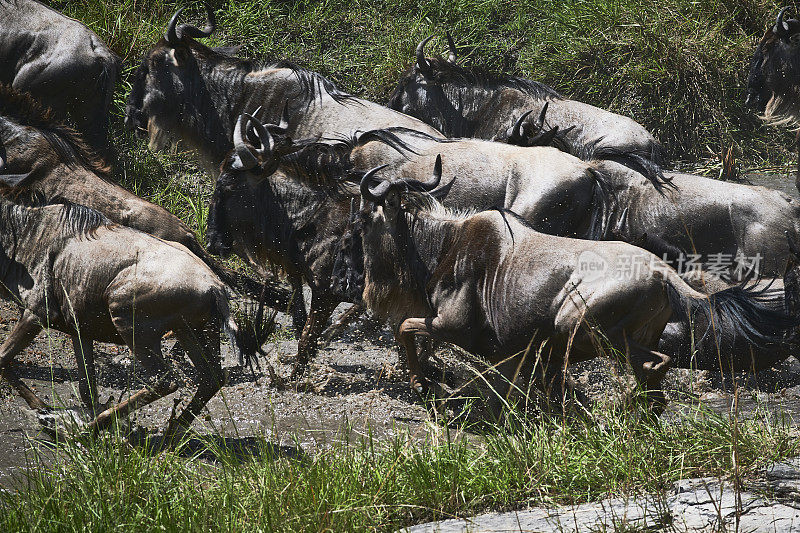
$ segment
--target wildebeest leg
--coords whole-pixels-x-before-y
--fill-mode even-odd
[[[194,365],[196,369],[199,382],[197,391],[189,403],[178,417],[171,421],[166,431],[165,437],[171,439],[178,436],[190,427],[192,422],[207,403],[223,386],[225,379],[225,374],[222,368],[219,347],[219,330],[215,327],[213,331],[205,331],[187,330],[176,333],[186,348],[188,356]]]
[[[648,404],[656,415],[660,414],[664,409],[666,402],[661,383],[671,363],[671,358],[666,355],[629,341],[627,344],[629,352],[630,362],[636,380],[647,392]]]
[[[426,392],[430,385],[428,381],[424,376],[417,352],[415,340],[415,335],[434,336],[436,331],[441,328],[441,319],[438,317],[428,318],[411,318],[404,320],[400,327],[396,336],[399,344],[405,349],[406,358],[409,374],[410,385],[412,389],[418,392]]]
[[[308,319],[305,306],[305,302],[303,292],[303,287],[301,278],[294,278],[290,280],[293,292],[290,306],[293,323],[293,327],[295,331],[295,338],[300,339]]]
[[[354,304],[340,316],[338,320],[330,326],[324,330],[320,337],[320,343],[328,343],[341,334],[342,331],[351,323],[362,315],[364,311],[363,305]]]
[[[152,376],[152,385],[142,388],[126,400],[102,412],[87,426],[88,430],[95,432],[103,429],[109,425],[116,417],[124,415],[176,391],[180,386],[172,374],[171,370],[162,357],[160,346],[160,336],[154,339],[144,340],[140,336],[135,345],[126,339],[127,346],[132,346],[136,358]]]
[[[42,329],[38,321],[33,314],[26,310],[0,347],[0,375],[8,381],[32,409],[47,409],[48,407],[19,377],[15,371],[10,366],[16,356],[29,345]]]
[[[795,177],[795,184],[796,188],[800,193],[800,131],[798,131],[796,135],[795,141],[795,145],[797,156],[797,160],[796,164],[797,166],[797,173]]]
[[[322,330],[339,302],[326,295],[322,296],[312,294],[311,308],[304,328],[298,342],[298,353],[295,367],[291,375],[291,379],[296,379],[304,373],[307,366],[310,361],[316,353],[317,349],[317,340]]]
[[[97,392],[96,376],[93,352],[93,341],[80,335],[74,335],[72,341],[78,367],[79,381],[79,392],[81,399],[88,410],[92,412],[92,416],[96,416],[95,409],[98,405],[99,400]]]

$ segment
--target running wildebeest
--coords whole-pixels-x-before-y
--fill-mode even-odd
[[[554,145],[584,160],[609,159],[622,163],[644,174],[659,187],[662,183],[663,148],[647,130],[632,119],[577,101],[564,98],[553,89],[539,82],[512,76],[491,74],[478,69],[455,64],[456,50],[449,36],[450,54],[449,59],[424,57],[424,46],[431,37],[420,43],[416,51],[416,61],[402,77],[389,101],[389,107],[418,118],[433,126],[449,137],[465,138],[469,137],[505,141],[518,134],[520,127],[529,134],[539,133],[543,129],[550,129]],[[537,125],[537,117],[544,121]],[[522,124],[516,123],[524,116]]]
[[[365,274],[363,300],[372,311],[400,322],[399,339],[406,349],[412,386],[423,392],[430,386],[420,375],[414,335],[428,336],[457,345],[499,366],[503,375],[513,382],[515,371],[526,377],[541,372],[545,384],[559,387],[565,354],[571,362],[594,357],[602,348],[601,338],[630,362],[637,381],[650,392],[648,399],[658,408],[665,402],[659,385],[671,362],[669,357],[657,351],[658,340],[672,314],[686,317],[699,312],[714,317],[715,335],[737,334],[758,346],[779,343],[794,321],[787,314],[773,310],[740,285],[709,296],[692,289],[667,265],[648,252],[627,243],[577,240],[538,233],[511,211],[499,210],[463,215],[443,208],[429,196],[405,192],[409,190],[434,190],[442,177],[437,168],[428,183],[376,179],[367,174],[361,182]],[[549,338],[550,350],[542,362],[545,370],[532,368],[535,357],[528,353],[534,339]],[[616,272],[625,261],[638,259],[646,267],[638,273]]]
[[[103,160],[92,152],[75,132],[55,119],[52,113],[27,94],[0,84],[0,193],[14,196],[18,201],[27,196],[29,200],[52,203],[61,199],[97,210],[116,223],[134,228],[165,240],[179,242],[209,265],[215,273],[238,290],[247,292],[253,296],[261,296],[262,285],[221,265],[207,253],[188,226],[167,210],[137,196],[109,179],[109,170]],[[285,310],[291,299],[291,292],[272,281],[268,281],[267,302]],[[305,317],[298,307],[296,320],[303,324]]]
[[[208,48],[194,39],[211,36],[216,26],[213,11],[207,7],[208,25],[203,29],[177,22],[182,10],[177,12],[169,23],[165,36],[147,54],[136,73],[132,91],[127,101],[125,123],[128,128],[149,136],[151,150],[158,150],[177,140],[197,151],[202,164],[215,176],[220,164],[232,147],[231,140],[238,115],[248,112],[265,124],[279,124],[286,118],[281,132],[300,139],[332,135],[348,138],[357,131],[364,131],[394,126],[403,126],[437,136],[441,134],[423,122],[375,103],[352,96],[337,89],[334,84],[320,75],[300,68],[287,62],[263,63],[235,58],[225,50]]]
[[[92,342],[96,341],[127,345],[136,358],[149,372],[146,386],[118,405],[100,412],[88,426],[93,430],[103,429],[117,416],[127,413],[175,391],[181,386],[161,353],[161,337],[170,330],[174,332],[197,369],[199,384],[197,392],[179,417],[170,423],[167,434],[187,428],[199,411],[223,384],[225,378],[220,359],[220,329],[227,332],[234,347],[240,349],[248,344],[230,315],[228,290],[219,278],[201,261],[184,247],[111,222],[97,211],[70,203],[33,208],[16,205],[0,197],[0,268],[3,298],[10,299],[22,308],[22,315],[0,348],[0,374],[7,378],[33,409],[48,408],[16,375],[10,366],[17,354],[28,346],[45,326],[71,335],[81,378],[80,396],[93,412],[98,408]]]
[[[604,233],[603,218],[608,212],[602,177],[587,163],[553,148],[530,149],[478,140],[442,141],[412,130],[397,128],[367,132],[334,144],[319,143],[305,148],[283,163],[271,152],[275,142],[266,126],[246,114],[240,119],[234,138],[235,149],[224,164],[209,210],[209,250],[224,255],[234,252],[254,266],[273,260],[287,271],[295,289],[305,278],[312,290],[311,312],[298,351],[298,363],[294,375],[298,375],[311,358],[319,331],[340,301],[358,302],[363,288],[360,281],[361,259],[357,254],[337,254],[337,245],[347,240],[350,206],[350,197],[337,198],[329,191],[338,190],[335,181],[363,175],[357,169],[369,168],[376,161],[384,166],[377,172],[408,177],[420,175],[438,148],[444,153],[470,154],[470,160],[459,159],[445,170],[453,179],[436,192],[447,206],[463,209],[489,209],[498,205],[512,208],[537,228],[562,235],[596,238]],[[332,269],[339,258],[347,259],[355,274],[343,267]],[[326,183],[321,191],[314,192],[314,180]],[[331,275],[335,281],[345,280],[331,291]],[[249,135],[248,123],[256,129]],[[310,184],[297,184],[298,179]]]
[[[315,150],[334,150],[331,145],[311,145],[294,156],[283,156],[275,152],[275,143],[266,126],[246,114],[238,119],[234,140],[234,149],[225,160],[209,206],[208,229],[209,251],[224,257],[234,253],[256,268],[262,268],[268,261],[283,268],[297,293],[301,290],[303,280],[311,288],[311,302],[307,320],[298,341],[297,361],[291,377],[300,376],[316,352],[318,337],[337,305],[343,301],[356,301],[333,291],[331,278],[338,248],[346,230],[355,191],[348,193],[336,181],[326,178],[327,183],[316,186],[306,183],[304,166],[311,165],[310,172],[315,172]],[[252,123],[261,148],[246,143],[248,123]]]
[[[782,192],[763,187],[721,181],[688,174],[667,172],[666,177],[675,187],[659,192],[641,175],[619,164],[609,161],[599,161],[596,166],[610,181],[615,199],[606,228],[616,228],[614,236],[604,236],[634,242],[644,233],[677,249],[686,251],[696,257],[685,257],[684,271],[701,267],[730,278],[739,279],[753,266],[756,275],[766,277],[780,277],[791,254],[787,242],[787,235],[795,242],[800,242],[800,203]]]
[[[95,150],[102,152],[108,148],[107,132],[110,106],[120,67],[120,60],[97,35],[80,22],[69,18],[35,0],[0,0],[0,82],[30,93],[63,116],[69,116]]]

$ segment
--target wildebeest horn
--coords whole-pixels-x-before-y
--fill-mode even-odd
[[[383,164],[368,171],[362,178],[360,184],[360,190],[362,198],[373,203],[381,203],[391,184],[389,181],[383,181],[373,190],[369,189],[370,182],[375,174],[389,165]]]
[[[234,148],[239,161],[238,169],[247,170],[252,169],[258,165],[258,161],[256,157],[245,143],[246,131],[247,125],[253,117],[249,115],[241,114],[238,119],[233,134],[233,138]],[[248,119],[245,121],[245,115]]]
[[[261,148],[255,151],[264,158],[271,156],[275,143],[273,137],[269,131],[269,127],[275,127],[272,125],[265,125],[247,113],[243,113],[243,115],[253,126],[257,137],[261,145]]]
[[[431,35],[419,43],[416,49],[416,53],[417,63],[418,68],[423,71],[431,71],[431,66],[424,53],[424,46],[435,36]]]
[[[282,111],[281,116],[280,122],[278,125],[270,124],[266,126],[270,132],[279,135],[285,135],[288,133],[289,125],[288,114],[289,116],[289,104],[288,100],[287,100]]]
[[[518,118],[513,127],[511,133],[510,138],[521,138],[522,134],[522,125],[524,121],[534,110],[529,110],[524,113]],[[546,102],[544,110],[548,104]]]
[[[206,3],[205,8],[207,15],[207,23],[203,30],[189,24],[182,24],[177,27],[177,22],[184,9],[183,7],[177,11],[169,21],[165,38],[168,43],[173,46],[177,45],[181,39],[185,36],[193,38],[201,38],[210,37],[213,33],[216,27],[216,19],[213,9]]]
[[[789,28],[787,24],[783,20],[785,13],[791,8],[788,6],[783,8],[782,8],[777,17],[775,26],[773,28],[773,32],[780,37],[785,37],[788,32]]]
[[[416,180],[403,180],[408,189],[420,191],[429,192],[433,191],[440,183],[442,175],[442,161],[440,153],[436,159],[431,181],[423,182]]]
[[[180,40],[179,36],[178,38],[176,27],[178,19],[182,13],[186,8],[180,8],[172,17],[168,23],[167,30],[165,34],[165,38],[168,44],[173,46],[177,45]]]
[[[447,31],[446,36],[448,43],[449,52],[448,61],[451,63],[455,63],[457,59],[457,49],[451,35],[449,31]]]

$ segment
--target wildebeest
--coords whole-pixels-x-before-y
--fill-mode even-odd
[[[69,18],[35,0],[0,0],[0,82],[30,93],[63,116],[69,116],[95,150],[104,151],[107,147],[108,114],[121,61],[97,35],[80,22]]]
[[[416,61],[402,77],[389,101],[389,107],[418,118],[433,126],[449,137],[472,137],[495,140],[507,140],[513,130],[513,126],[524,114],[532,112],[522,123],[522,128],[530,133],[543,127],[552,129],[554,133],[554,145],[584,160],[612,159],[641,172],[659,186],[662,180],[663,148],[647,130],[632,119],[577,101],[564,98],[553,89],[539,82],[512,76],[491,74],[480,69],[463,67],[455,63],[455,50],[451,42],[450,59],[425,57],[423,46],[429,38],[418,45]],[[535,119],[541,115],[545,105],[544,124],[536,124]]]
[[[785,7],[779,12],[775,24],[768,28],[758,45],[751,60],[746,97],[746,104],[762,114],[762,118],[772,125],[788,125],[794,127],[800,125],[800,57],[797,52],[800,41],[800,20],[785,18],[789,7]],[[800,155],[800,133],[797,134],[796,147]],[[800,181],[796,181],[796,186],[800,191]],[[797,164],[800,171],[800,157]]]
[[[286,62],[269,63],[238,59],[219,49],[211,49],[197,42],[194,38],[210,36],[216,27],[213,11],[207,7],[208,25],[202,30],[186,24],[177,25],[181,11],[175,14],[169,24],[165,36],[147,54],[136,73],[133,88],[127,102],[125,122],[127,127],[149,135],[151,150],[161,149],[171,142],[179,140],[197,151],[203,165],[215,176],[224,157],[232,147],[231,140],[237,117],[244,112],[251,113],[263,123],[278,125],[285,116],[289,120],[282,132],[298,140],[328,135],[349,136],[356,132],[395,126],[404,126],[436,136],[442,135],[423,122],[380,105],[344,93],[324,77]]]
[[[110,180],[108,166],[84,144],[80,136],[57,120],[50,111],[43,107],[28,94],[0,85],[0,193],[13,196],[19,200],[23,197],[50,203],[61,199],[97,210],[114,222],[137,229],[163,239],[180,243],[203,260],[223,279],[238,289],[259,297],[262,285],[222,266],[207,253],[188,226],[165,209],[141,198]],[[291,292],[269,280],[268,302],[285,310],[291,299]],[[304,310],[296,306],[299,324],[305,321]]]
[[[800,204],[784,193],[763,187],[721,181],[688,174],[667,172],[666,176],[675,187],[658,192],[639,174],[615,162],[603,161],[596,164],[611,181],[615,200],[606,228],[616,228],[614,238],[621,238],[628,242],[635,242],[645,234],[696,257],[685,257],[684,271],[701,268],[715,274],[740,279],[753,265],[756,275],[767,277],[781,277],[790,254],[786,235],[797,242],[800,237]]]
[[[482,210],[502,207],[514,211],[539,231],[550,234],[591,239],[600,238],[606,231],[606,220],[612,203],[607,176],[598,170],[595,162],[587,162],[551,147],[536,147],[526,148],[477,139],[438,139],[419,132],[398,128],[391,128],[384,131],[394,136],[395,142],[370,141],[366,135],[348,157],[354,168],[365,169],[387,165],[378,175],[392,175],[420,181],[427,177],[437,158],[441,156],[444,167],[444,181],[434,193],[447,207]]]
[[[209,208],[208,229],[209,251],[224,257],[234,253],[256,268],[262,268],[268,261],[283,268],[298,294],[304,280],[311,289],[310,311],[298,343],[297,361],[292,376],[300,376],[316,352],[318,337],[336,306],[349,298],[332,291],[331,277],[337,252],[348,223],[353,193],[347,194],[334,180],[326,179],[326,184],[315,186],[300,178],[301,155],[284,157],[274,152],[274,142],[266,127],[248,115],[238,119],[234,142],[235,148],[224,161]],[[248,121],[254,125],[261,147],[257,148],[246,142]],[[304,149],[310,162],[317,147],[310,146]]]
[[[435,171],[433,180],[424,186],[406,184],[402,179],[380,180],[366,175],[361,184],[365,275],[364,302],[375,312],[401,323],[398,337],[406,349],[412,385],[427,388],[416,358],[415,335],[423,335],[450,342],[501,367],[505,376],[512,382],[515,370],[529,377],[533,371],[533,355],[522,361],[517,355],[527,353],[534,339],[550,339],[549,361],[545,359],[545,384],[560,376],[565,358],[574,362],[596,356],[604,344],[628,360],[638,382],[650,392],[649,400],[658,406],[664,402],[659,384],[670,365],[670,358],[656,350],[659,338],[672,314],[685,315],[700,312],[713,317],[717,336],[734,333],[759,346],[780,342],[794,321],[784,313],[771,309],[740,286],[708,296],[691,288],[670,267],[651,254],[628,243],[578,240],[538,233],[510,211],[496,210],[464,216],[442,208],[428,197],[405,193],[408,188],[434,190],[442,176]],[[616,272],[628,259],[646,265],[639,273]]]
[[[224,383],[220,357],[220,330],[227,331],[235,348],[247,345],[231,317],[226,286],[206,265],[184,247],[111,222],[101,214],[83,206],[63,204],[32,208],[16,205],[0,197],[0,278],[3,298],[12,300],[22,308],[22,315],[0,348],[0,373],[9,379],[33,409],[47,407],[19,379],[9,366],[20,351],[27,347],[45,326],[71,335],[81,377],[80,396],[92,411],[98,406],[92,346],[93,341],[127,344],[139,362],[149,371],[147,385],[126,400],[98,414],[88,427],[97,431],[108,425],[113,419],[175,391],[181,386],[161,353],[161,337],[169,331],[174,331],[198,371],[199,389],[183,412],[167,429],[168,434],[189,426],[198,412]]]

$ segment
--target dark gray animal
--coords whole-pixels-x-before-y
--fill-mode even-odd
[[[31,208],[18,206],[0,197],[0,281],[3,287],[2,296],[15,302],[22,310],[22,315],[0,348],[0,374],[8,378],[33,409],[48,407],[21,382],[10,366],[16,355],[28,346],[44,326],[71,334],[81,379],[80,398],[94,411],[98,403],[92,347],[93,341],[126,344],[143,367],[149,371],[147,386],[115,406],[99,413],[89,426],[93,431],[106,427],[113,419],[176,391],[181,385],[161,354],[161,338],[169,331],[174,331],[198,371],[199,385],[197,392],[179,417],[170,423],[166,433],[171,436],[188,427],[198,412],[221,387],[225,378],[220,360],[219,335],[222,328],[228,333],[234,346],[245,346],[246,342],[231,317],[226,286],[206,265],[184,247],[111,222],[98,212],[70,204]]]
[[[346,193],[336,181],[326,176],[320,176],[325,181],[312,186],[307,170],[316,171],[317,150],[325,151],[325,145],[310,146],[294,156],[284,156],[275,152],[275,142],[265,126],[246,115],[240,118],[234,138],[235,148],[224,161],[209,208],[208,229],[209,251],[224,257],[234,253],[257,269],[262,269],[268,262],[280,266],[286,273],[297,293],[301,292],[303,280],[309,285],[311,292],[310,310],[298,342],[297,361],[291,377],[301,376],[316,352],[318,337],[339,302],[355,300],[332,290],[332,274],[337,253],[347,228],[354,192]],[[259,140],[258,148],[246,141],[248,121],[253,123]],[[352,295],[359,298],[360,292]]]
[[[371,310],[400,323],[399,338],[407,353],[412,385],[424,389],[429,385],[421,376],[413,337],[423,335],[450,342],[499,366],[512,383],[517,372],[524,376],[541,375],[539,382],[559,388],[564,360],[572,362],[597,356],[606,346],[629,361],[638,382],[650,392],[648,399],[658,408],[665,402],[659,385],[672,360],[657,350],[658,339],[671,316],[699,312],[715,318],[716,335],[737,334],[759,347],[782,342],[784,331],[794,324],[791,318],[766,306],[745,289],[736,287],[708,296],[691,288],[667,265],[648,252],[626,243],[577,240],[538,233],[510,211],[498,210],[464,216],[442,208],[428,197],[421,200],[404,191],[421,186],[398,180],[378,180],[369,175],[361,182],[365,284],[363,299]],[[647,266],[637,274],[617,274],[617,264],[631,259]],[[549,350],[538,360],[530,349],[543,339],[549,339]],[[435,190],[441,177],[436,171],[424,190]],[[535,359],[543,365],[534,369]]]
[[[667,172],[666,176],[675,187],[659,192],[641,175],[617,163],[602,160],[596,166],[610,180],[615,200],[606,228],[616,228],[614,238],[620,238],[628,242],[636,242],[641,235],[646,234],[677,249],[696,255],[695,267],[713,268],[714,272],[735,280],[740,279],[753,265],[757,277],[780,277],[791,254],[787,242],[787,235],[796,242],[800,242],[800,203],[782,192],[763,187],[721,181],[688,174]]]
[[[785,7],[779,12],[775,24],[768,28],[758,45],[751,60],[745,103],[761,114],[761,118],[771,125],[797,127],[800,123],[800,56],[798,52],[800,45],[800,20],[785,18],[789,7]],[[796,148],[800,154],[800,131],[796,138]],[[795,183],[800,191],[800,175]],[[798,170],[800,173],[800,155],[798,159]]]
[[[186,224],[166,210],[137,196],[119,185],[110,181],[107,165],[86,146],[80,137],[53,117],[52,113],[40,105],[28,94],[0,85],[0,194],[11,196],[19,201],[24,198],[35,203],[43,201],[49,203],[61,200],[90,207],[102,213],[112,221],[153,235],[159,238],[180,243],[204,261],[223,279],[237,289],[258,298],[262,293],[262,285],[221,265],[209,255]],[[286,309],[291,299],[291,291],[270,279],[267,283],[266,301],[281,309]],[[297,320],[301,324],[305,321],[304,310],[298,312]]]
[[[151,149],[160,150],[172,142],[181,141],[198,152],[201,162],[215,176],[223,159],[232,147],[231,141],[236,120],[243,112],[251,113],[264,124],[283,125],[278,131],[297,139],[318,137],[323,135],[349,137],[356,132],[396,126],[403,126],[437,136],[441,134],[423,122],[380,105],[344,93],[324,77],[286,62],[264,63],[232,57],[227,49],[211,49],[197,42],[195,38],[211,36],[216,26],[213,10],[207,8],[208,23],[203,30],[186,24],[176,24],[182,10],[175,14],[169,24],[165,36],[147,54],[136,73],[132,91],[128,99],[125,121],[127,127],[148,135]]]
[[[30,93],[63,116],[69,116],[95,150],[102,151],[107,150],[109,109],[120,68],[120,60],[97,35],[81,23],[65,16],[37,1],[31,0],[0,0],[0,82]]]
[[[479,69],[460,66],[455,63],[456,51],[450,38],[450,59],[425,57],[423,47],[430,37],[418,45],[416,61],[402,77],[389,101],[389,107],[417,118],[435,127],[449,137],[463,138],[470,137],[519,143],[520,128],[529,135],[550,129],[554,145],[584,160],[609,159],[620,162],[644,174],[659,187],[662,183],[663,148],[647,130],[632,119],[577,101],[564,98],[551,88],[539,82],[511,76],[490,74]],[[544,119],[542,123],[536,123],[537,116]]]

